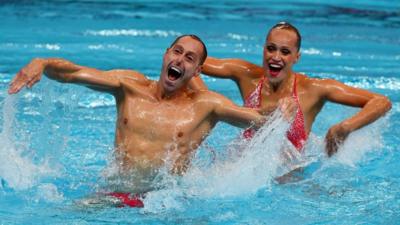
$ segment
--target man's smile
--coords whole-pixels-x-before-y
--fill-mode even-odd
[[[180,68],[176,66],[173,66],[173,65],[169,67],[167,71],[168,73],[168,80],[172,81],[176,81],[177,80],[183,76],[183,70]]]

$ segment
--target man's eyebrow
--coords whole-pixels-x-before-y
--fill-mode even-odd
[[[298,48],[296,46],[292,47],[288,46],[283,45],[285,46],[281,46],[281,48],[285,49],[290,50],[293,48]]]
[[[196,52],[190,51],[186,54],[188,55],[192,57],[193,57],[194,60],[200,59],[201,58],[200,53],[198,55]]]
[[[266,43],[265,46],[276,46],[274,47],[278,46],[274,43]],[[287,49],[289,49],[290,51],[291,47],[284,45],[283,45],[279,47]]]
[[[186,54],[197,56],[198,54],[197,53],[192,51],[188,51],[188,53]]]
[[[181,45],[177,44],[176,44],[172,47],[175,48],[183,48]]]
[[[200,53],[197,53],[193,51],[188,50],[186,54],[189,55],[194,56],[192,57],[200,58]],[[178,48],[183,49],[183,46],[179,44],[175,44],[174,46]]]

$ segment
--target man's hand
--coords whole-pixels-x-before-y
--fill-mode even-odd
[[[45,67],[45,61],[42,59],[34,59],[27,65],[19,71],[11,82],[9,88],[8,93],[10,94],[14,94],[18,92],[24,87],[26,86],[26,87],[30,88],[37,82],[41,79],[42,74]]]
[[[340,145],[342,145],[345,139],[346,139],[350,132],[346,130],[342,124],[338,124],[333,126],[332,126],[327,133],[327,134],[325,138],[326,144],[326,151],[329,157],[330,157],[335,153],[336,153]]]

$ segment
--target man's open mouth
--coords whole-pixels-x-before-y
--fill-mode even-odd
[[[279,72],[283,69],[283,66],[278,64],[273,63],[269,63],[268,65],[270,73],[270,75],[274,77],[278,76]]]
[[[172,66],[168,68],[168,79],[172,81],[174,81],[180,78],[183,74],[183,73],[180,68],[173,66]]]

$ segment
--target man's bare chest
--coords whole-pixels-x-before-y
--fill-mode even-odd
[[[190,133],[198,124],[201,119],[201,115],[196,109],[193,104],[179,103],[181,104],[167,103],[162,103],[150,100],[142,99],[128,99],[120,108],[118,125],[119,123],[120,128],[124,128],[136,133],[146,134],[150,134],[155,137],[167,137],[177,135],[180,133]]]

